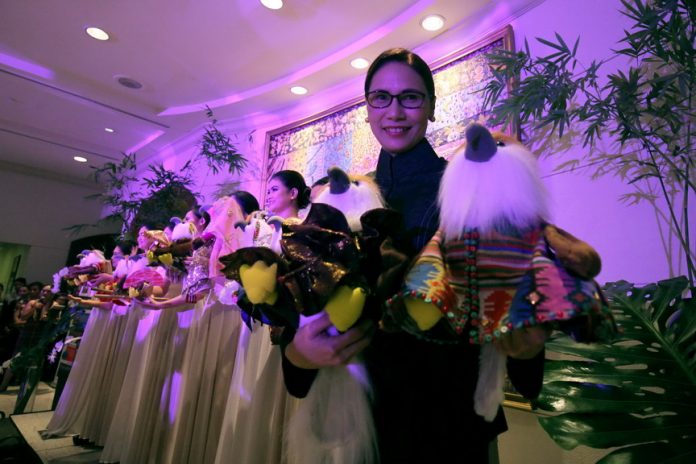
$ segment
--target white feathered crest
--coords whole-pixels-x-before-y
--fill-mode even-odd
[[[450,162],[443,177],[440,188],[439,200],[441,207],[441,227],[447,239],[460,238],[465,228],[476,228],[482,231],[491,230],[524,229],[548,217],[547,194],[538,174],[536,157],[521,144],[510,137],[495,133],[491,134],[485,131],[492,136],[496,146],[495,154],[486,161],[475,161],[466,157],[467,145],[462,146]]]

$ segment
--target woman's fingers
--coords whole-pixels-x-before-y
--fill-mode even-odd
[[[494,344],[500,352],[510,357],[517,359],[530,359],[535,357],[544,347],[546,341],[550,334],[550,329],[543,326],[537,326],[535,327],[525,328],[513,331],[497,340]]]

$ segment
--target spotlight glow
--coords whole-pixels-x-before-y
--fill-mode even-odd
[[[421,20],[421,25],[425,30],[430,31],[436,31],[440,30],[444,26],[445,18],[440,15],[430,15]]]
[[[85,163],[87,162],[87,159],[85,157],[79,156],[74,156],[73,158],[76,162]]]
[[[299,86],[295,86],[290,89],[290,90],[293,94],[298,95],[304,95],[308,93],[308,91],[305,87]]]
[[[281,0],[260,0],[261,4],[267,8],[273,10],[277,10],[282,8],[283,6],[283,1]]]
[[[364,69],[368,67],[370,63],[367,59],[363,58],[359,57],[361,58],[356,58],[351,61],[350,63],[353,68],[358,69]]]
[[[110,38],[109,37],[108,33],[101,29],[96,27],[87,27],[85,31],[91,37],[97,40],[104,41],[108,40]]]

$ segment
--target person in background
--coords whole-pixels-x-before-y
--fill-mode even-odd
[[[299,212],[310,204],[310,190],[307,186],[303,177],[299,172],[291,170],[283,170],[275,173],[269,181],[267,189],[266,200],[266,208],[269,213],[287,220],[299,218]]]
[[[357,353],[363,351],[374,393],[373,412],[378,438],[381,461],[387,463],[455,462],[488,463],[490,443],[507,428],[501,408],[493,422],[486,422],[473,411],[473,395],[477,381],[479,348],[467,343],[440,345],[420,340],[404,332],[392,333],[377,331],[370,322],[365,322],[336,337],[327,336],[325,331],[331,324],[327,317],[322,317],[299,329],[285,349],[283,364],[286,386],[291,394],[303,398],[308,392],[319,368],[343,364]],[[402,251],[410,257],[415,256],[437,230],[439,219],[437,196],[446,161],[437,155],[425,137],[429,121],[433,121],[436,101],[432,71],[419,56],[405,49],[397,48],[384,51],[370,66],[365,81],[368,121],[373,134],[382,147],[377,163],[376,180],[388,205],[402,214],[404,222],[396,239]],[[500,344],[500,349],[508,355],[508,372],[515,388],[526,397],[535,397],[540,392],[543,374],[545,331],[541,329],[525,334],[515,332]]]
[[[210,222],[211,219],[209,214],[204,207],[196,207],[187,212],[185,216],[184,220],[194,225],[196,229],[196,235],[200,235],[201,233]]]
[[[37,343],[40,333],[40,318],[44,306],[44,302],[41,297],[42,282],[33,282],[27,287],[20,287],[20,296],[14,308],[13,321],[13,326],[18,332],[13,352],[11,358],[32,347]],[[6,391],[14,377],[12,368],[7,368],[0,383],[0,392]],[[26,298],[22,297],[26,288]]]
[[[29,291],[24,278],[16,278],[12,289],[12,293],[8,293],[7,298],[2,308],[2,321],[0,324],[0,362],[4,362],[11,358],[17,342],[19,331],[15,324],[15,310],[27,302]]]
[[[40,299],[41,294],[41,290],[42,290],[44,286],[42,282],[36,281],[29,284],[28,287],[29,292],[28,293],[28,298],[31,300],[36,300]]]
[[[27,282],[26,278],[22,277],[17,277],[13,282],[12,286],[5,292],[4,299],[7,302],[12,302],[16,300],[18,296],[19,290],[22,287],[27,287]]]
[[[250,193],[246,191],[239,190],[234,192],[231,196],[233,196],[242,210],[243,214],[247,217],[252,213],[259,210],[260,206],[257,199]]]

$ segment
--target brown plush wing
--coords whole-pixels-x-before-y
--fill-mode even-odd
[[[592,279],[598,275],[601,269],[601,258],[595,249],[585,242],[581,240],[564,230],[553,225],[547,224],[544,228],[544,235],[549,246],[551,247],[560,263],[569,271],[576,276],[586,280]]]

